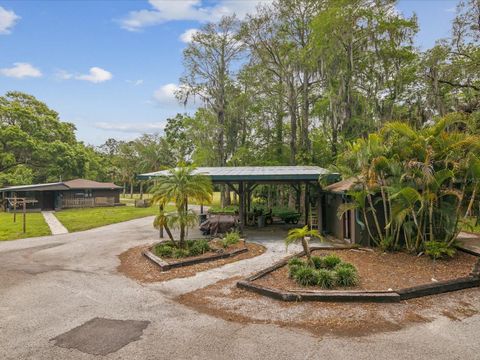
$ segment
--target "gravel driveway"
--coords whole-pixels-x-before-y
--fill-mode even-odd
[[[264,255],[210,270],[194,277],[155,284],[140,284],[123,276],[115,271],[119,263],[117,255],[132,247],[157,240],[157,232],[151,228],[152,218],[145,218],[82,232],[0,243],[0,359],[264,359],[478,359],[480,352],[480,317],[476,315],[463,321],[454,321],[441,317],[431,322],[396,332],[356,338],[315,337],[305,332],[261,324],[240,324],[198,313],[173,301],[173,297],[235,275],[246,274],[261,268],[284,256],[285,250],[282,243],[271,239],[263,242],[269,249]],[[480,299],[472,299],[479,310]]]

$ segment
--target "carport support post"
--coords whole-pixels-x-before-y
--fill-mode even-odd
[[[309,207],[310,203],[309,196],[309,182],[305,183],[305,203],[304,208],[305,206],[305,224],[308,225],[309,228],[311,228],[311,226],[309,216]]]
[[[13,206],[14,210],[14,223],[16,223],[16,210],[17,202],[16,193],[14,196]]]
[[[23,233],[26,233],[26,197],[23,201]]]
[[[238,189],[239,201],[239,207],[240,227],[240,231],[243,231],[245,223],[245,205],[244,186],[244,182],[240,180]]]

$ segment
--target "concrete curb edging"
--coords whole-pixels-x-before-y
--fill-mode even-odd
[[[188,259],[183,261],[179,261],[175,263],[169,263],[157,256],[149,250],[143,252],[143,255],[153,262],[159,266],[161,271],[167,271],[171,269],[203,263],[231,257],[244,253],[249,251],[247,247],[239,249],[229,253],[216,254],[208,257],[193,259]],[[152,248],[157,245],[156,243]]]
[[[280,268],[287,265],[289,259],[305,255],[303,251],[286,258],[265,269],[262,270],[250,276],[243,280],[237,282],[236,286],[241,289],[253,292],[274,299],[284,301],[313,301],[336,302],[353,302],[362,303],[366,302],[389,303],[399,302],[405,300],[443,293],[476,287],[480,287],[480,274],[473,271],[470,276],[428,284],[424,284],[413,287],[387,291],[371,291],[328,290],[312,290],[286,291],[254,284],[253,281],[263,277]],[[345,250],[359,248],[352,246],[345,247],[312,247],[311,250]]]

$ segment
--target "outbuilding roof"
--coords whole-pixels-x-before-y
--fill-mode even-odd
[[[86,189],[121,189],[121,187],[116,185],[113,183],[98,182],[90,180],[82,179],[69,180],[71,181],[39,184],[13,186],[0,189],[0,192],[11,191],[59,191],[63,190]]]
[[[324,191],[326,191],[334,193],[345,193],[353,188],[353,186],[359,182],[359,179],[355,178],[351,177],[353,178],[348,178],[338,182],[329,185],[324,188]]]
[[[243,166],[241,167],[199,167],[193,170],[193,174],[200,174],[211,177],[213,182],[244,181],[268,182],[281,181],[318,181],[319,177],[325,175],[331,175],[338,176],[338,174],[333,174],[323,168],[315,166]],[[150,179],[163,176],[169,176],[169,170],[165,170],[156,172],[141,174],[137,177],[140,179]]]

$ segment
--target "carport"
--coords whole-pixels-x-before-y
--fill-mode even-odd
[[[297,192],[297,194],[301,192],[301,187],[305,185],[305,216],[306,222],[309,226],[309,216],[310,188],[313,186],[320,186],[318,181],[320,177],[325,178],[327,183],[338,181],[339,175],[317,166],[247,166],[243,167],[199,167],[194,170],[194,174],[199,174],[211,177],[212,183],[226,185],[239,196],[239,207],[240,227],[243,229],[245,225],[247,212],[250,208],[252,191],[260,184],[284,184],[292,186]],[[158,177],[165,176],[169,176],[169,170],[164,170],[150,173],[140,174],[137,179],[144,180],[152,180]]]

